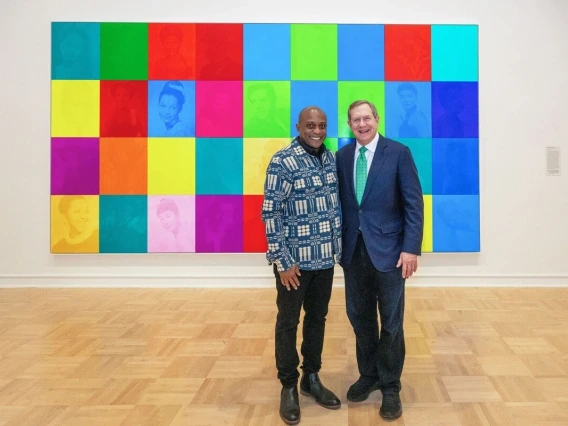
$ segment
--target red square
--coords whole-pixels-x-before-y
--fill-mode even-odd
[[[261,219],[261,210],[264,199],[264,195],[248,195],[244,197],[244,252],[253,253],[266,253],[267,249],[267,244],[264,224]]]
[[[117,81],[101,80],[100,85],[100,137],[147,137],[148,106],[147,81]]]
[[[196,24],[196,80],[243,80],[243,28],[242,24]]]
[[[154,80],[195,80],[195,24],[149,24],[149,79]]]
[[[394,81],[431,81],[431,30],[429,25],[385,25],[385,80]]]

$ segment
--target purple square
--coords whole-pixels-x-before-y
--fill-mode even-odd
[[[432,82],[432,138],[477,138],[479,134],[478,123],[478,82]]]
[[[99,138],[52,138],[51,143],[51,195],[99,195]]]
[[[209,196],[196,196],[196,253],[239,253],[243,252],[243,197],[240,195],[213,195]]]

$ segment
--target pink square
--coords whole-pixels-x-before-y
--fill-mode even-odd
[[[196,81],[196,137],[243,137],[243,85],[242,81]]]

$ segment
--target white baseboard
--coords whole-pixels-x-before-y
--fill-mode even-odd
[[[118,275],[90,274],[2,274],[0,278],[0,288],[123,288],[127,287],[134,288],[138,287],[145,288],[269,288],[274,286],[274,277],[268,274],[232,275],[195,275],[185,274],[179,275],[157,274]],[[536,274],[530,275],[516,274],[424,274],[415,276],[407,280],[407,287],[568,287],[568,274]],[[334,286],[339,287],[344,287],[344,279],[343,274],[336,274]]]

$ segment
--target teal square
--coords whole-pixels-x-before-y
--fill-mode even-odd
[[[243,138],[196,138],[196,194],[201,195],[243,195]]]
[[[52,66],[51,73],[53,80],[98,80],[100,77],[100,24],[87,22],[83,23],[79,22],[52,22],[51,45]]]
[[[428,138],[404,138],[399,140],[403,145],[407,146],[410,150],[418,171],[419,179],[422,187],[423,195],[432,195],[432,177],[433,173],[432,164],[432,139]]]
[[[479,63],[478,38],[478,25],[431,25],[432,81],[478,81],[479,76],[478,61]]]
[[[100,253],[147,253],[147,242],[148,216],[147,207],[148,203],[146,195],[101,195],[99,200],[100,206]]]

